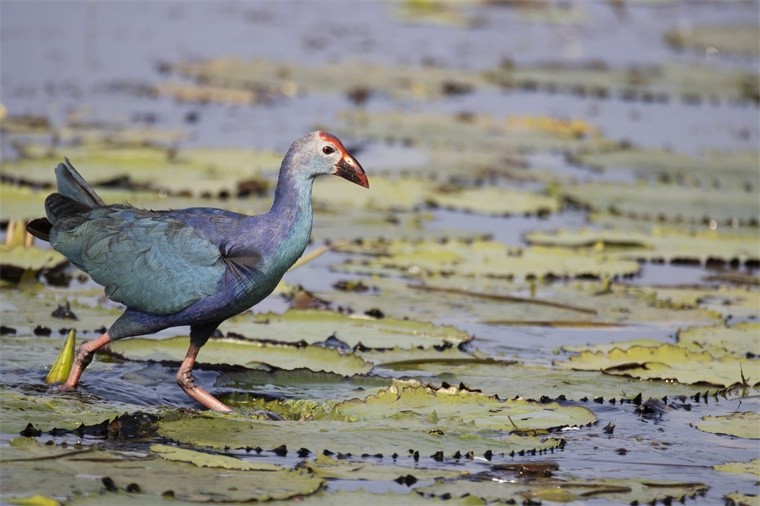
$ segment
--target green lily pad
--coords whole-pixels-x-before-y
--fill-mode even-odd
[[[265,449],[277,448],[284,444],[293,449],[301,447],[320,453],[323,449],[348,454],[405,454],[411,448],[421,455],[431,455],[439,450],[449,455],[459,451],[480,453],[490,450],[503,453],[523,449],[543,449],[555,447],[560,441],[551,439],[543,440],[535,436],[521,436],[510,432],[529,433],[569,426],[584,426],[597,420],[592,412],[582,407],[564,406],[516,401],[503,401],[477,393],[452,388],[435,390],[414,382],[396,384],[376,395],[337,403],[331,412],[317,421],[294,421],[264,422],[238,415],[219,416],[211,413],[190,417],[166,417],[159,422],[161,434],[180,442],[215,447],[258,446]]]
[[[481,151],[512,152],[530,149],[546,151],[557,150],[601,149],[610,145],[595,126],[584,121],[538,116],[513,116],[498,118],[484,114],[453,115],[429,113],[383,112],[367,113],[361,122],[354,122],[348,113],[344,114],[345,130],[353,135],[373,139],[388,139],[400,142],[412,141],[434,149],[446,148],[448,152],[456,152],[459,147],[467,153],[477,153]],[[473,175],[469,171],[472,164],[468,163],[465,167],[460,167],[458,173]],[[434,172],[435,167],[431,166],[428,172]]]
[[[568,187],[563,191],[566,198],[587,206],[595,211],[608,211],[613,214],[625,215],[644,220],[663,220],[671,222],[685,221],[692,223],[708,222],[713,219],[719,225],[735,223],[757,225],[757,217],[760,213],[760,205],[754,192],[741,189],[713,189],[660,184],[646,184],[640,183],[624,185],[602,182],[597,183],[584,183]]]
[[[368,373],[372,366],[356,355],[322,347],[275,343],[266,343],[242,339],[226,338],[211,338],[203,349],[199,356],[199,362],[209,364],[221,364],[247,366],[258,364],[265,364],[282,369],[292,370],[302,368],[307,368],[316,372],[324,371],[346,376]],[[184,336],[165,339],[153,339],[135,338],[116,341],[110,344],[111,350],[132,360],[164,360],[180,362],[186,354],[190,342]]]
[[[760,459],[753,459],[752,461],[746,462],[731,462],[713,466],[714,469],[722,472],[742,474],[751,474],[756,476],[760,476]]]
[[[700,307],[720,315],[724,318],[731,316],[744,319],[757,316],[757,309],[760,305],[760,291],[754,290],[744,287],[721,286],[716,288],[693,288],[689,287],[673,288],[658,288],[651,293],[658,305],[664,305],[676,309],[693,308]]]
[[[563,362],[556,362],[557,366],[577,370],[595,370],[610,374],[628,376],[641,379],[655,379],[680,382],[686,384],[704,384],[725,387],[744,384],[743,378],[749,377],[752,385],[760,384],[760,360],[746,359],[742,360],[729,356],[715,357],[707,352],[694,352],[679,346],[664,344],[656,347],[636,345],[622,348],[615,347],[607,351],[583,351]]]
[[[702,264],[718,261],[727,264],[735,260],[742,264],[760,261],[760,254],[757,247],[757,236],[753,233],[738,234],[706,229],[701,231],[685,232],[675,228],[658,226],[649,230],[589,229],[561,230],[549,232],[533,232],[526,234],[525,239],[531,245],[564,247],[577,251],[603,251],[611,256],[625,259],[655,261],[696,261]]]
[[[340,401],[376,392],[383,388],[387,388],[392,382],[391,378],[387,378],[370,375],[354,375],[349,377],[327,372],[314,372],[308,369],[283,370],[279,369],[246,369],[240,370],[221,371],[215,382],[215,387],[236,389],[252,393],[246,396],[237,393],[230,395],[221,395],[228,404],[265,409],[280,412],[276,409],[257,404],[253,395],[267,398],[302,399],[306,398],[318,401]],[[266,402],[259,397],[258,402]]]
[[[686,28],[679,28],[668,31],[665,35],[665,40],[671,45],[679,49],[688,49],[703,52],[710,48],[716,49],[718,53],[732,53],[756,55],[760,52],[757,42],[760,38],[760,27],[754,24],[746,25],[731,24],[732,25],[690,26]]]
[[[129,494],[135,502],[160,502],[166,497],[173,497],[181,501],[195,502],[224,501],[253,501],[282,500],[297,496],[303,496],[319,491],[324,480],[302,471],[282,470],[258,470],[218,469],[198,466],[191,463],[168,460],[162,458],[130,456],[94,450],[86,453],[74,452],[70,455],[53,459],[38,458],[31,460],[20,460],[32,455],[20,449],[11,453],[4,449],[4,457],[16,459],[12,466],[2,466],[0,473],[3,483],[2,498],[40,494],[53,497],[98,496],[103,492],[103,477],[109,477],[122,495],[129,484],[135,484],[141,489],[139,493]],[[45,475],[44,481],[38,478]]]
[[[363,400],[355,399],[336,404],[335,410],[353,421],[363,421],[375,419],[393,419],[405,423],[416,420],[420,423],[431,423],[442,428],[447,434],[493,431],[507,431],[550,430],[568,427],[584,426],[595,422],[596,418],[590,410],[577,406],[561,406],[555,403],[543,404],[521,400],[501,401],[477,392],[452,387],[435,389],[413,382],[399,383]],[[481,419],[484,408],[490,414]]]
[[[505,88],[545,89],[554,91],[605,97],[614,94],[650,101],[666,101],[672,96],[680,96],[690,100],[692,96],[703,97],[711,94],[731,99],[752,99],[752,85],[757,79],[756,74],[739,70],[729,71],[711,66],[700,65],[674,64],[620,67],[611,67],[604,63],[594,62],[547,62],[517,65],[511,62],[507,62],[486,72],[486,79]]]
[[[43,269],[48,269],[57,267],[68,261],[65,257],[56,251],[51,249],[42,249],[35,247],[23,247],[19,246],[10,248],[4,244],[0,244],[0,265],[6,269],[13,267],[24,270],[31,270],[37,272]]]
[[[411,475],[419,481],[443,478],[451,478],[466,475],[467,471],[429,468],[431,469],[415,466],[411,467],[400,465],[380,464],[364,461],[353,461],[345,459],[338,459],[321,454],[318,454],[315,460],[308,462],[306,466],[310,472],[319,477],[326,479],[362,480],[381,481],[394,481],[400,477]]]
[[[615,283],[604,289],[603,284],[595,281],[572,281],[565,283],[534,283],[506,282],[502,279],[470,278],[465,281],[458,277],[438,277],[421,283],[389,278],[376,278],[365,282],[366,290],[361,292],[327,290],[316,292],[317,296],[339,306],[349,307],[357,313],[379,308],[384,314],[398,318],[435,319],[444,313],[457,316],[457,321],[466,322],[474,321],[497,325],[529,325],[559,327],[590,327],[632,325],[656,325],[671,324],[681,326],[709,325],[719,322],[717,313],[700,308],[696,303],[692,306],[672,305],[657,300],[654,289],[627,286]],[[732,306],[726,306],[722,309],[728,312]]]
[[[760,323],[744,323],[729,327],[694,327],[678,332],[678,344],[692,350],[707,351],[717,357],[728,355],[740,358],[750,357],[760,355],[760,341],[758,337],[760,333]]]
[[[726,495],[724,499],[726,500],[726,504],[730,506],[756,506],[760,505],[760,495],[751,495],[745,494],[738,492],[734,492]]]
[[[134,406],[113,402],[107,405],[98,403],[86,402],[75,396],[58,393],[47,392],[25,393],[0,389],[0,400],[3,406],[3,415],[0,419],[0,431],[7,434],[17,434],[21,431],[30,423],[42,431],[49,431],[54,428],[60,428],[72,430],[83,424],[88,425],[96,424],[108,419],[113,419],[127,411],[134,410]],[[141,407],[144,412],[150,409]]]
[[[100,182],[111,181],[126,175],[132,184],[156,191],[169,189],[177,194],[186,191],[197,196],[207,192],[214,196],[225,190],[234,196],[237,192],[237,182],[260,177],[275,180],[283,153],[229,149],[195,148],[181,151],[171,158],[165,149],[154,147],[108,147],[95,143],[78,146],[67,146],[65,155],[91,184],[101,193],[97,187]],[[0,173],[11,178],[18,177],[52,186],[55,181],[54,169],[63,159],[63,154],[50,154],[28,145],[27,150],[32,151],[28,157],[0,163]],[[110,200],[104,190],[101,195],[106,202],[123,202],[127,200],[136,205],[142,203],[133,199]],[[182,181],[177,180],[177,173],[182,173]]]
[[[758,153],[753,151],[741,152],[707,152],[695,157],[672,151],[627,147],[623,149],[582,152],[573,156],[573,162],[610,173],[628,174],[632,171],[637,177],[650,178],[665,182],[673,182],[680,181],[691,186],[696,185],[708,187],[715,185],[722,187],[742,188],[748,184],[756,188],[760,182],[760,176],[756,169],[759,162]]]
[[[680,482],[632,479],[605,479],[541,478],[529,480],[498,479],[488,474],[465,479],[445,480],[417,489],[422,496],[439,498],[448,497],[457,498],[470,497],[479,498],[486,502],[505,502],[511,500],[520,504],[527,500],[567,503],[565,502],[583,501],[593,498],[628,504],[634,503],[648,504],[669,498],[673,500],[682,500],[707,490],[707,486],[700,483],[684,483]]]
[[[557,198],[527,191],[486,186],[469,188],[457,187],[441,189],[430,180],[405,177],[395,178],[373,175],[371,183],[372,187],[371,191],[363,191],[358,188],[345,189],[345,182],[332,178],[323,178],[315,183],[315,205],[329,206],[337,210],[364,208],[381,211],[411,210],[425,206],[429,206],[489,215],[516,215],[553,213],[559,210],[559,202]]]
[[[229,469],[249,471],[280,471],[286,469],[281,466],[262,462],[246,461],[229,456],[200,452],[162,444],[154,444],[149,447],[151,452],[158,455],[164,459],[175,462],[186,462],[194,465],[198,467]]]
[[[433,277],[454,275],[468,277],[480,276],[506,279],[541,278],[549,276],[561,277],[594,276],[598,277],[628,275],[638,272],[639,266],[636,262],[613,259],[601,254],[570,252],[564,249],[535,247],[527,248],[509,247],[499,242],[487,240],[464,241],[454,240],[443,242],[424,241],[414,242],[396,240],[370,242],[366,241],[359,245],[340,247],[341,251],[372,254],[376,256],[333,266],[336,271],[369,274],[401,274],[414,277]]]
[[[376,349],[425,347],[440,346],[445,344],[458,345],[473,339],[468,334],[450,326],[437,326],[433,324],[406,319],[383,318],[379,319],[360,315],[347,315],[327,310],[297,310],[291,309],[283,314],[269,313],[256,315],[252,318],[248,313],[234,317],[223,324],[223,329],[245,335],[249,339],[287,343],[304,343],[313,344],[324,341],[332,336],[353,348],[359,345],[363,347]]]
[[[71,328],[76,330],[79,335],[87,335],[95,329],[109,326],[122,312],[113,304],[100,304],[98,297],[103,297],[102,289],[90,286],[83,288],[60,289],[52,290],[37,289],[29,290],[12,288],[3,290],[0,305],[0,314],[4,325],[15,328],[19,337],[32,335],[31,330],[37,327],[47,328],[57,331],[61,328]],[[69,304],[70,311],[76,316],[76,320],[52,316],[59,306],[65,306]]]
[[[699,430],[710,433],[727,435],[747,439],[760,439],[760,414],[752,412],[735,412],[729,415],[710,416],[712,415],[702,417],[702,422],[695,425]]]
[[[460,69],[413,65],[388,65],[373,63],[363,60],[354,60],[316,65],[290,64],[279,61],[260,59],[245,60],[237,58],[216,58],[203,61],[181,62],[174,67],[179,75],[190,78],[209,86],[231,89],[265,89],[269,94],[289,96],[300,93],[342,93],[350,95],[379,93],[406,99],[422,100],[442,98],[447,92],[447,83],[456,83],[460,86],[473,87],[484,84],[479,74],[464,72]]]
[[[700,394],[704,392],[704,386],[685,385],[673,382],[643,382],[633,378],[605,374],[595,371],[570,370],[491,359],[465,359],[425,358],[383,363],[381,353],[364,358],[375,361],[375,371],[390,371],[396,377],[405,379],[412,378],[434,385],[445,383],[456,385],[463,384],[468,388],[480,391],[487,395],[497,395],[502,398],[540,399],[546,395],[556,396],[563,395],[567,399],[576,401],[601,398],[606,400],[617,399],[632,399],[640,394],[645,398],[658,398]]]

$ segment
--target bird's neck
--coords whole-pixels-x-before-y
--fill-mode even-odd
[[[286,257],[293,257],[293,262],[300,256],[307,244],[310,236],[312,224],[312,204],[311,200],[313,179],[297,174],[292,174],[285,171],[281,171],[276,190],[273,204],[268,214],[277,225],[275,234],[279,232],[277,239],[283,241],[283,247],[289,251],[284,252]]]

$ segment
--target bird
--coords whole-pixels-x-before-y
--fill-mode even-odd
[[[176,374],[176,381],[185,393],[210,410],[228,412],[232,409],[195,383],[192,373],[199,351],[223,321],[252,307],[270,294],[286,272],[303,253],[310,239],[313,218],[312,201],[312,182],[319,176],[332,174],[369,189],[369,181],[363,168],[335,135],[315,130],[294,141],[282,160],[272,205],[268,212],[256,215],[241,214],[222,209],[199,207],[174,210],[146,210],[126,204],[106,204],[67,159],[55,168],[57,191],[47,196],[44,205],[46,216],[30,221],[26,229],[34,236],[46,242],[103,287],[108,298],[127,307],[102,335],[82,344],[75,356],[68,378],[59,388],[66,390],[76,389],[82,374],[96,351],[112,341],[140,335],[149,335],[171,327],[190,326],[190,346]]]

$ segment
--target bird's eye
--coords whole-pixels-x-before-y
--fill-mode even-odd
[[[324,146],[322,149],[323,153],[327,155],[332,154],[335,150],[333,147],[329,146]]]

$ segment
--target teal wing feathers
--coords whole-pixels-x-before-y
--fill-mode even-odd
[[[63,220],[56,224],[51,235],[51,244],[105,288],[108,297],[131,308],[157,315],[169,315],[181,311],[200,299],[216,293],[226,268],[219,247],[192,227],[166,214],[118,206],[110,206],[95,209],[84,215]]]

